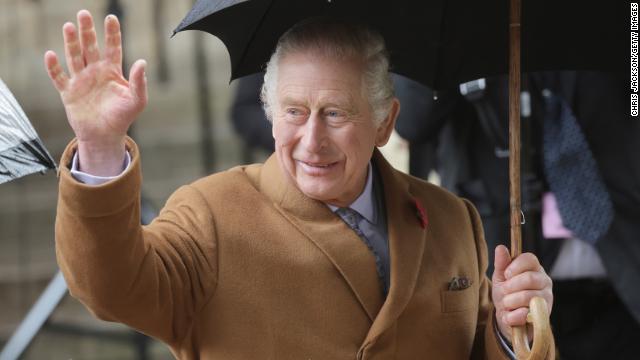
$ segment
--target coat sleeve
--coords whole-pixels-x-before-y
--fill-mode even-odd
[[[86,186],[73,179],[67,166],[76,148],[75,140],[66,148],[61,161],[59,197],[56,221],[56,251],[58,262],[72,295],[77,298],[98,317],[105,320],[122,322],[171,345],[178,344],[188,332],[195,315],[214,291],[217,279],[215,222],[211,211],[198,191],[188,186],[182,187],[172,195],[158,217],[148,226],[140,226],[140,197],[141,173],[138,149],[133,141],[128,138],[127,147],[132,157],[131,166],[118,178],[99,186]]]
[[[494,360],[511,358],[503,347],[502,343],[497,334],[497,325],[495,322],[495,311],[491,297],[491,282],[486,274],[488,264],[487,257],[487,248],[480,216],[474,206],[467,200],[463,200],[466,206],[470,216],[478,255],[478,263],[481,282],[479,290],[480,295],[476,334],[472,358],[475,359],[489,359]],[[555,344],[553,340],[549,351],[545,359],[550,360],[555,359]]]

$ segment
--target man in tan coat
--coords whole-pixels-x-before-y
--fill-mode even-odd
[[[116,17],[105,18],[105,51],[99,51],[90,13],[78,12],[78,28],[70,22],[63,26],[68,75],[52,51],[45,53],[45,63],[55,87],[59,90],[76,138],[63,153],[56,235],[58,260],[72,293],[101,319],[123,322],[168,344],[178,359],[424,359],[509,358],[510,326],[524,324],[528,303],[533,296],[542,296],[552,305],[551,282],[534,256],[526,253],[511,262],[506,247],[497,248],[493,287],[484,274],[488,263],[480,220],[472,205],[439,188],[394,170],[375,148],[386,144],[401,105],[393,95],[384,43],[378,35],[360,27],[326,22],[311,22],[296,27],[283,36],[269,64],[262,96],[272,125],[277,151],[263,164],[239,167],[201,179],[176,191],[152,225],[139,226],[141,172],[138,148],[125,132],[146,104],[145,62],[139,60],[132,67],[128,82],[122,75],[120,33]]]

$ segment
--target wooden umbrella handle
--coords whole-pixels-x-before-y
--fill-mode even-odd
[[[552,334],[549,322],[549,315],[546,302],[542,297],[535,297],[531,299],[529,306],[529,313],[527,316],[527,321],[533,328],[534,338],[533,345],[530,349],[528,338],[527,326],[515,327],[512,334],[514,350],[518,360],[544,360],[547,356],[550,347],[552,342]]]

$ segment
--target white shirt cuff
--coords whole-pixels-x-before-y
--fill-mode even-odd
[[[125,172],[129,166],[131,162],[131,158],[130,153],[126,150],[126,155],[123,164],[123,168],[121,173],[115,176],[108,177],[98,176],[92,175],[78,170],[78,154],[79,153],[75,152],[72,160],[72,165],[70,171],[72,176],[78,181],[85,184],[90,185],[100,185],[117,178],[121,176]]]

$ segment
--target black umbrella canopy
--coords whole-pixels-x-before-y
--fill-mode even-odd
[[[393,1],[355,0],[199,0],[173,33],[185,30],[202,30],[219,37],[227,47],[231,59],[232,79],[262,71],[281,35],[295,23],[312,16],[325,16],[364,23],[381,32],[391,53],[392,71],[412,78],[435,89],[439,89],[482,77],[508,73],[509,0],[478,1],[474,0],[428,0],[422,1],[400,0]],[[625,72],[628,66],[628,22],[629,2],[621,0],[597,3],[572,0],[524,0],[522,6],[522,70],[526,71],[571,69]]]
[[[55,162],[40,140],[25,114],[3,81],[0,78],[0,183],[7,182],[35,172],[44,172],[50,169],[56,169]]]

